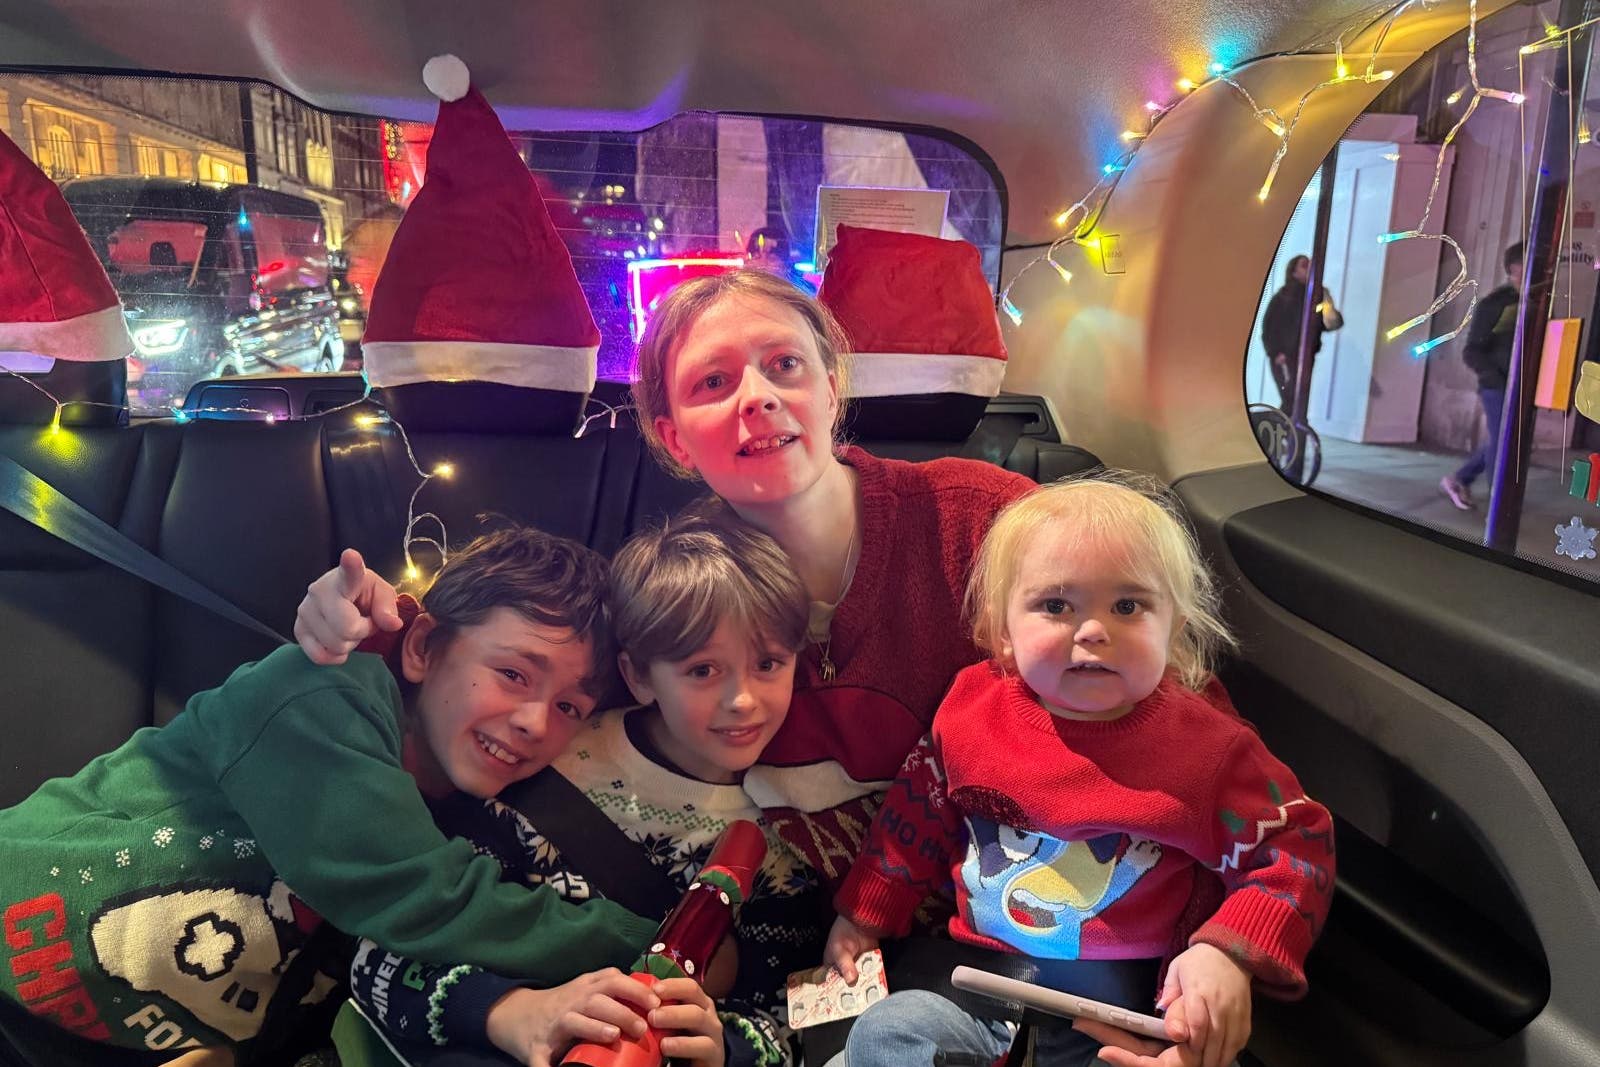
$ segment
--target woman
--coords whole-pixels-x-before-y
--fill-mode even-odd
[[[641,341],[634,395],[642,431],[660,461],[675,473],[703,480],[722,505],[774,538],[790,556],[813,601],[809,648],[797,676],[794,712],[745,781],[747,790],[790,844],[833,884],[847,873],[870,821],[872,794],[884,788],[924,731],[953,674],[979,658],[962,621],[962,594],[975,552],[996,511],[1033,485],[1027,478],[977,461],[947,458],[918,464],[878,458],[837,440],[845,390],[845,338],[827,310],[780,277],[749,269],[687,282],[666,296]],[[398,629],[393,587],[372,572],[334,569],[312,583],[295,623],[296,638],[316,662],[338,662],[376,628]]]
[[[1297,255],[1290,260],[1286,268],[1284,284],[1269,301],[1262,322],[1262,340],[1281,399],[1281,407],[1287,413],[1292,413],[1298,381],[1301,337],[1311,260],[1305,255]],[[1321,345],[1322,333],[1342,328],[1343,319],[1326,288],[1319,286],[1318,299],[1306,364],[1308,374]]]

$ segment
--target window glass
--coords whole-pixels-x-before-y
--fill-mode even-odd
[[[29,73],[0,75],[0,127],[56,179],[123,297],[138,350],[130,363],[130,400],[135,414],[165,414],[199,381],[221,375],[357,368],[366,305],[396,227],[425,178],[430,125],[323,113],[268,85],[166,78]],[[950,194],[943,233],[977,245],[992,284],[999,274],[1003,195],[989,167],[962,145],[930,131],[906,132],[799,119],[688,113],[641,132],[511,133],[568,248],[602,335],[598,373],[616,381],[629,377],[639,320],[631,278],[667,259],[749,259],[813,287],[817,191],[819,185],[929,188]],[[637,290],[658,296],[662,278]]]
[[[1245,391],[1254,431],[1269,457],[1292,481],[1456,538],[1590,579],[1600,578],[1600,566],[1586,548],[1600,522],[1589,471],[1599,471],[1600,426],[1583,415],[1576,401],[1586,365],[1600,390],[1599,262],[1600,154],[1592,147],[1587,110],[1567,103],[1583,99],[1593,40],[1588,32],[1564,33],[1558,3],[1512,5],[1479,23],[1476,56],[1479,84],[1489,91],[1452,139],[1450,135],[1474,99],[1465,29],[1399,75],[1347,132],[1334,155],[1303,192],[1265,279],[1245,366]],[[1308,257],[1317,254],[1319,200],[1329,192],[1318,289],[1305,285]],[[1532,242],[1542,199],[1558,205],[1540,243]],[[1523,368],[1521,391],[1507,392],[1512,362]],[[1518,316],[1526,316],[1532,339],[1517,346]],[[1549,249],[1543,258],[1523,254],[1524,245]],[[1473,318],[1461,328],[1474,294]]]

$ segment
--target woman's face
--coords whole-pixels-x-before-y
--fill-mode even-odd
[[[733,505],[781,503],[815,485],[834,461],[832,431],[839,402],[836,376],[826,368],[814,334],[798,311],[764,297],[735,294],[720,299],[697,318],[670,354],[664,367],[669,414],[657,417],[655,427],[669,453],[683,466],[699,474],[716,494]]]

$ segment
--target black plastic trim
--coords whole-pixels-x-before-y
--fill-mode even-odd
[[[1520,752],[1550,795],[1592,873],[1600,874],[1600,807],[1593,800],[1594,753],[1600,752],[1600,591],[1583,591],[1486,560],[1368,518],[1325,500],[1307,496],[1261,505],[1230,517],[1224,525],[1224,538],[1239,569],[1261,592],[1292,613],[1411,678],[1483,720]]]

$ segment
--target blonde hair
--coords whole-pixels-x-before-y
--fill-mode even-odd
[[[641,434],[664,467],[679,477],[694,479],[695,475],[676,461],[668,452],[655,427],[656,418],[671,415],[669,391],[666,378],[668,361],[699,317],[722,299],[740,296],[767,299],[797,313],[811,331],[826,369],[838,382],[839,404],[832,432],[836,435],[842,419],[847,391],[849,341],[845,331],[827,308],[787,280],[761,270],[745,268],[718,275],[694,278],[674,288],[664,296],[654,312],[639,343],[632,393]]]
[[[621,548],[611,564],[608,604],[615,640],[638,670],[655,661],[678,662],[705,646],[722,620],[733,619],[754,643],[776,645],[794,653],[804,646],[809,620],[809,602],[805,588],[782,549],[771,537],[729,515],[696,516],[671,520],[666,526],[636,535]]]
[[[1216,656],[1236,643],[1220,612],[1220,594],[1170,490],[1153,478],[1126,471],[1106,471],[1041,487],[1005,507],[996,518],[981,547],[967,591],[966,606],[977,645],[998,660],[1006,637],[1006,609],[1017,581],[1019,561],[1029,538],[1046,524],[1074,531],[1068,547],[1090,543],[1114,547],[1122,553],[1126,565],[1172,599],[1177,624],[1169,650],[1169,669],[1186,688],[1201,690],[1210,678]]]

